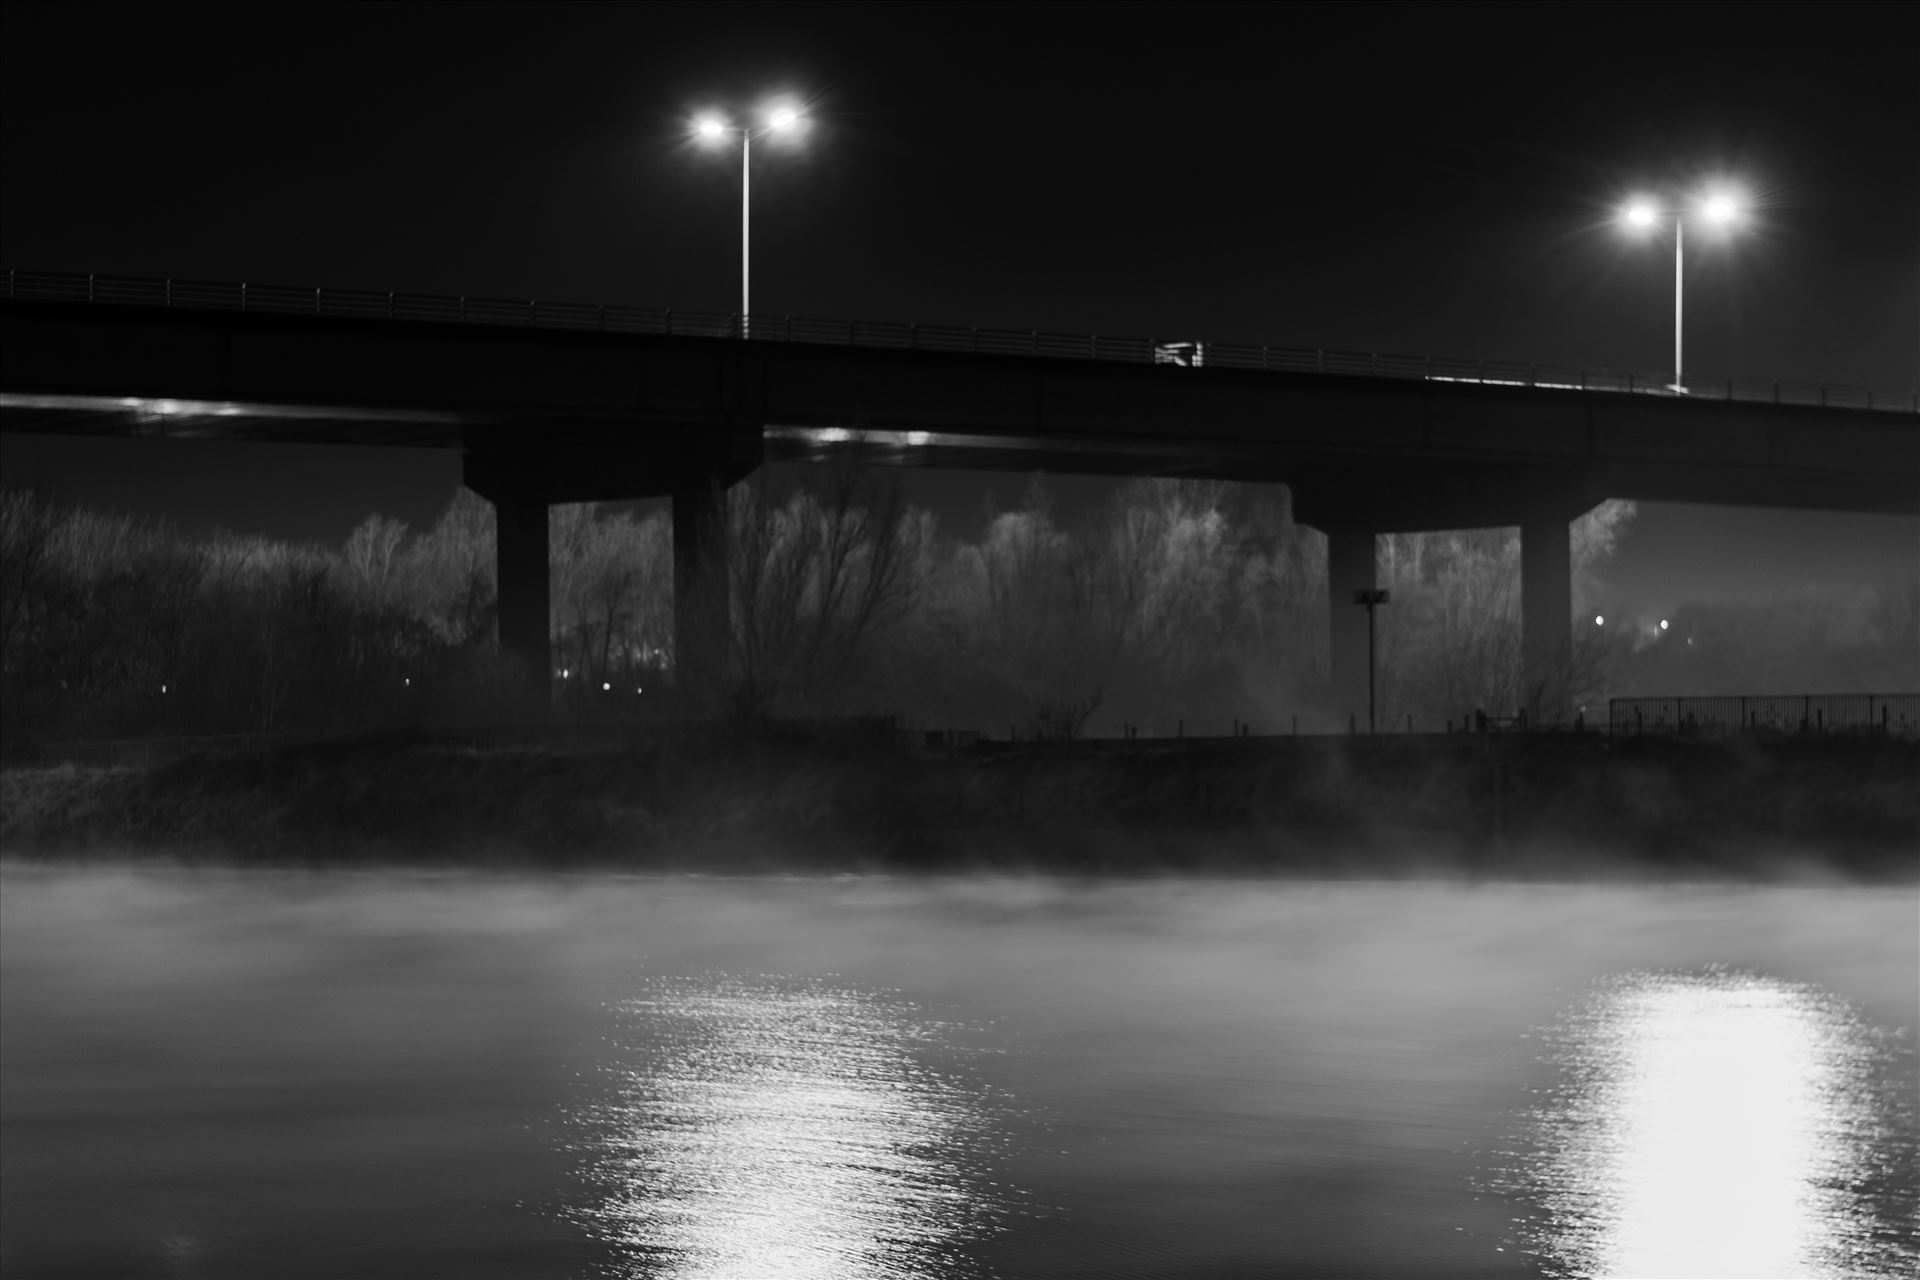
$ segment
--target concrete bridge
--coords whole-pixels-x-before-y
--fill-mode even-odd
[[[1329,646],[1336,690],[1350,707],[1365,705],[1366,624],[1350,593],[1374,585],[1374,535],[1390,531],[1518,525],[1522,532],[1523,649],[1527,682],[1545,682],[1572,658],[1569,521],[1607,497],[1920,515],[1920,394],[1778,383],[1704,382],[1677,393],[1671,376],[1169,341],[175,281],[10,272],[0,312],[0,431],[422,447],[461,450],[466,483],[497,506],[500,642],[543,670],[548,664],[546,507],[548,503],[672,496],[678,654],[710,653],[726,618],[725,565],[717,534],[725,489],[767,460],[848,456],[889,465],[1220,478],[1291,485],[1297,519],[1329,535]]]

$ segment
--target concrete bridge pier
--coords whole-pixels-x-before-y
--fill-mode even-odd
[[[1572,619],[1570,518],[1559,510],[1531,515],[1521,526],[1521,596],[1522,630],[1521,701],[1531,717],[1543,723],[1556,723],[1570,718],[1574,664]]]
[[[496,516],[496,565],[498,638],[501,650],[522,668],[529,687],[537,693],[549,687],[551,677],[548,503],[541,498],[493,498]],[[543,708],[547,699],[535,696],[535,702]]]
[[[1329,677],[1338,712],[1366,723],[1370,660],[1367,609],[1352,603],[1354,591],[1376,587],[1376,536],[1373,532],[1339,529],[1327,531],[1328,559],[1328,639]]]
[[[704,715],[720,711],[731,642],[726,537],[727,489],[761,464],[764,448],[760,429],[710,425],[687,427],[653,426],[645,430],[569,440],[549,435],[537,445],[526,444],[531,432],[517,427],[470,439],[463,461],[463,482],[496,506],[499,645],[523,666],[544,715],[552,673],[551,664],[547,510],[550,503],[594,502],[671,496],[673,525],[676,692],[684,713]]]
[[[672,491],[675,687],[684,711],[707,715],[720,709],[732,640],[730,621],[730,578],[726,536],[728,478],[723,470],[713,469],[688,477]]]
[[[1375,540],[1378,533],[1519,526],[1521,534],[1521,681],[1518,707],[1486,707],[1488,714],[1507,715],[1524,708],[1535,721],[1559,722],[1569,718],[1574,669],[1570,521],[1594,505],[1586,478],[1578,469],[1492,468],[1453,471],[1392,469],[1309,474],[1293,489],[1294,518],[1324,532],[1328,539],[1329,675],[1338,710],[1364,719],[1367,705],[1368,643],[1366,610],[1352,603],[1354,589],[1375,587]]]

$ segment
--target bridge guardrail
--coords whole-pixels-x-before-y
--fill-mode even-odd
[[[1157,364],[1164,340],[873,321],[750,315],[509,299],[15,270],[5,272],[8,299],[321,316],[719,338],[766,342],[968,353],[1142,364]],[[1585,370],[1558,366],[1182,340],[1211,368],[1520,386],[1602,393],[1674,396],[1672,371]],[[1851,408],[1920,414],[1920,391],[1754,379],[1691,380],[1683,393],[1692,398]]]

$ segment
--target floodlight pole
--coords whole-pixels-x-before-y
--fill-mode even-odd
[[[741,287],[741,337],[747,337],[749,308],[750,260],[749,246],[750,188],[750,171],[749,164],[751,129],[743,126],[740,130],[742,141],[742,184],[741,239],[742,272]]]
[[[1674,347],[1675,381],[1674,390],[1676,394],[1685,394],[1685,389],[1682,368],[1682,351],[1683,280],[1682,267],[1684,231],[1684,216],[1677,212],[1674,217],[1675,237],[1675,324]]]

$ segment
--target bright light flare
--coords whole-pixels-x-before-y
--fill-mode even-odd
[[[1733,222],[1738,218],[1741,212],[1740,203],[1730,195],[1721,192],[1710,197],[1702,204],[1702,212],[1712,222],[1723,225]]]
[[[1669,629],[1669,621],[1663,618],[1659,623],[1659,628],[1661,631],[1665,631]]]
[[[1594,626],[1604,626],[1604,615],[1597,614],[1594,618]]]
[[[703,116],[695,122],[695,131],[698,137],[708,141],[718,140],[728,131],[728,125],[724,120],[716,116]]]
[[[770,127],[776,130],[786,130],[797,124],[800,118],[799,113],[791,107],[779,107],[769,113],[768,122]]]
[[[1630,225],[1641,228],[1651,227],[1657,220],[1658,212],[1654,205],[1646,201],[1634,201],[1625,209],[1625,219]]]

